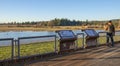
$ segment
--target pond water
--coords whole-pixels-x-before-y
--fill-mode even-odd
[[[0,39],[5,38],[11,38],[18,39],[20,37],[26,37],[39,36],[53,35],[58,35],[54,32],[46,31],[9,31],[7,32],[0,32]],[[39,42],[52,41],[54,40],[54,37],[49,37],[51,38],[46,37],[48,38],[38,38],[30,39],[26,39],[20,40],[21,45],[22,44],[26,44],[30,43]],[[4,46],[11,45],[11,41],[0,41],[0,46]],[[76,34],[78,33],[82,33],[82,31],[80,30],[76,30],[72,31]],[[97,30],[97,32],[104,31],[102,30]]]

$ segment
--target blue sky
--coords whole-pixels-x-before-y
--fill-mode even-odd
[[[0,0],[0,22],[10,22],[14,21],[18,22],[27,21],[43,21],[50,20],[56,18],[67,18],[73,20],[73,19],[78,20],[87,20],[85,19],[92,20],[102,20],[119,19],[120,17],[120,0]]]

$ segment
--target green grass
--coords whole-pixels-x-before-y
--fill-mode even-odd
[[[42,54],[50,52],[54,52],[54,41],[50,41],[52,42],[42,42],[34,43],[26,44],[22,44],[20,47],[20,56],[28,56],[38,54]],[[11,46],[0,46],[0,60],[8,59],[11,58]],[[100,44],[102,44],[106,42],[106,37],[102,37],[98,38]],[[78,39],[78,47],[82,47],[82,39],[80,39],[82,38]],[[120,36],[116,36],[114,37],[115,41],[119,41],[120,40]],[[17,55],[17,49],[18,49],[16,45],[15,50],[16,48],[15,53],[16,57]],[[59,52],[59,43],[57,40],[57,46]]]
[[[28,56],[38,54],[42,54],[56,51],[54,49],[54,41],[50,41],[52,42],[40,42],[36,43],[24,44],[20,45],[20,56]],[[0,47],[0,60],[8,59],[11,58],[11,46],[4,46]],[[18,53],[17,55],[18,50],[16,49],[18,49],[16,45],[15,50],[15,54],[17,57]]]
[[[78,41],[78,48],[83,47],[83,40],[84,39],[80,38],[76,41]]]
[[[3,46],[5,47],[0,47],[0,60],[11,58],[11,46]]]
[[[48,42],[34,43],[21,45],[20,50],[21,56],[25,56],[37,54],[42,54],[50,52],[54,52],[54,42],[50,41],[52,42]]]
[[[101,44],[105,44],[106,42],[106,37],[99,37],[98,39],[98,43]],[[120,36],[114,36],[114,41],[117,42],[115,41],[120,41]]]

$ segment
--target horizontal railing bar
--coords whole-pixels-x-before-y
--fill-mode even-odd
[[[80,35],[85,33],[77,33],[77,35]]]
[[[105,32],[97,32],[100,33],[108,33],[104,31]]]
[[[4,39],[0,39],[0,41],[12,40],[15,40],[12,38],[2,38]]]
[[[120,30],[116,30],[115,32],[120,32]]]
[[[56,35],[49,35],[45,36],[39,36],[27,37],[20,37],[17,39],[27,39],[38,38],[50,37],[56,37]]]
[[[108,33],[105,31],[101,31],[103,32],[97,32],[100,33]],[[115,32],[120,32],[120,30],[116,30]]]

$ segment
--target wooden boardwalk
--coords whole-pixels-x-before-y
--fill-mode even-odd
[[[56,56],[51,58],[46,58],[42,60],[34,60],[30,62],[22,62],[20,66],[120,66],[120,44],[116,44],[115,47],[111,47],[113,48],[106,46],[102,46],[88,49],[76,51],[77,52],[68,53],[61,55]]]

